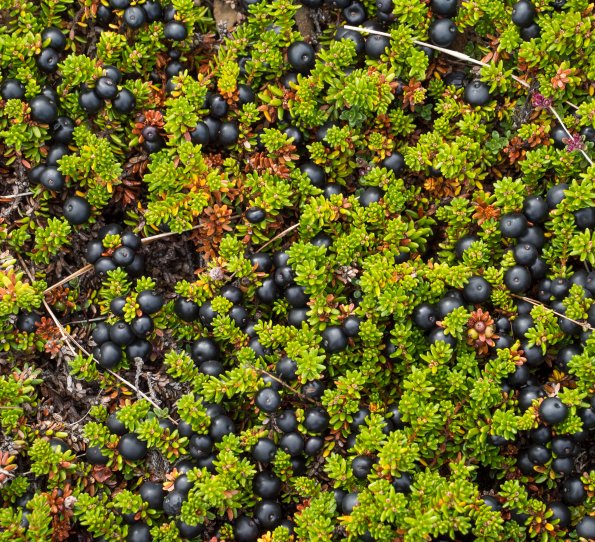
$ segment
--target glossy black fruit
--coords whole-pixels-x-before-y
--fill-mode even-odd
[[[118,419],[116,411],[109,416],[106,422],[106,426],[107,426],[111,433],[121,436],[127,433],[126,426]]]
[[[295,457],[302,453],[304,449],[304,439],[299,433],[295,432],[290,432],[292,433],[287,433],[282,436],[278,444],[279,448],[293,457]]]
[[[454,17],[457,12],[457,0],[431,0],[430,4],[433,14],[442,16],[447,17]]]
[[[548,505],[548,509],[552,512],[551,520],[549,521],[558,520],[557,525],[561,528],[565,528],[569,525],[571,518],[571,514],[569,509],[564,503],[560,502],[553,502]]]
[[[100,366],[107,369],[111,369],[117,365],[121,361],[122,357],[122,351],[120,346],[111,341],[108,341],[103,343],[100,347],[100,353],[99,357],[98,362]]]
[[[52,101],[47,97],[43,95],[37,95],[28,103],[31,110],[30,116],[32,120],[44,124],[50,124],[57,120],[58,115],[58,111],[56,103]]]
[[[59,191],[63,189],[65,185],[65,181],[64,177],[61,173],[56,166],[47,166],[42,172],[39,179],[42,185],[50,190]]]
[[[112,107],[118,112],[124,114],[131,113],[135,109],[136,105],[136,101],[135,97],[133,93],[127,89],[123,88],[116,95],[112,101]]]
[[[315,407],[305,410],[304,427],[311,433],[318,434],[322,434],[328,429],[330,417],[324,409],[320,407]]]
[[[464,305],[464,300],[463,302],[462,296],[452,296],[446,295],[441,299],[439,300],[435,307],[437,320],[440,321],[442,320],[449,314],[454,310]]]
[[[91,335],[94,342],[98,345],[100,345],[108,341],[109,341],[109,330],[110,326],[104,322],[99,322],[95,327]]]
[[[245,84],[238,84],[238,95],[239,101],[238,99],[240,105],[245,105],[245,104],[254,102],[256,100],[256,96],[252,88]]]
[[[126,542],[151,542],[153,538],[150,532],[150,527],[146,523],[142,522],[137,522],[128,527],[128,533],[126,538]]]
[[[63,215],[71,224],[78,225],[82,224],[88,221],[91,215],[91,206],[85,199],[79,196],[71,196],[64,201],[63,211]]]
[[[431,25],[429,29],[429,36],[430,40],[433,44],[441,47],[448,48],[454,41],[457,34],[457,30],[456,26],[452,20],[447,18],[442,19],[436,19]]]
[[[516,389],[520,388],[526,384],[529,377],[530,373],[529,369],[527,365],[516,366],[515,372],[508,377],[508,381],[512,387],[516,388]]]
[[[549,214],[549,209],[545,199],[540,196],[529,196],[524,199],[522,211],[529,221],[538,224],[544,222],[547,218]]]
[[[320,380],[313,380],[308,382],[301,387],[301,393],[311,398],[316,399],[320,399],[325,391],[325,387],[324,383]]]
[[[163,296],[152,290],[144,290],[137,295],[137,302],[139,305],[141,310],[146,314],[153,314],[159,311],[163,307],[164,301]]]
[[[503,215],[500,219],[500,230],[503,237],[513,238],[517,238],[525,234],[528,226],[526,217],[520,213],[511,213]]]
[[[555,425],[563,422],[567,417],[569,413],[568,407],[557,397],[549,397],[544,399],[539,408],[539,413],[541,420],[551,425]]]
[[[71,153],[67,146],[59,143],[52,145],[49,150],[46,159],[46,164],[49,166],[54,166],[58,165],[58,161],[62,158]]]
[[[571,458],[557,458],[552,461],[551,467],[554,472],[561,475],[569,475],[573,472],[574,468],[574,460]]]
[[[455,247],[455,254],[459,260],[461,260],[465,251],[470,248],[473,243],[480,240],[477,236],[473,235],[468,235],[461,238],[456,242]]]
[[[194,459],[198,459],[206,457],[212,452],[213,446],[213,442],[211,438],[207,435],[203,435],[193,434],[190,438],[188,448],[189,453]]]
[[[200,535],[204,533],[204,525],[200,524],[195,525],[191,525],[184,523],[180,518],[176,522],[180,535],[185,539],[196,539]]]
[[[343,331],[347,337],[356,337],[359,333],[361,321],[360,318],[354,315],[347,317],[343,322]]]
[[[235,522],[233,530],[234,539],[238,542],[256,542],[259,536],[259,529],[254,519],[244,516],[239,516]]]
[[[366,419],[370,414],[370,410],[366,407],[361,407],[353,416],[352,422],[350,424],[350,428],[352,432],[359,432],[360,428],[364,424]]]
[[[270,471],[265,470],[256,474],[253,479],[253,490],[256,495],[264,499],[273,499],[278,496],[281,490],[282,483],[281,480]]]
[[[545,465],[551,457],[551,453],[548,448],[540,444],[533,444],[528,450],[528,456],[531,461],[536,465]]]
[[[532,24],[535,18],[536,14],[535,8],[531,2],[527,0],[521,0],[513,6],[512,15],[512,22],[516,25],[522,28],[526,28]]]
[[[282,510],[280,504],[277,502],[269,500],[263,500],[257,504],[254,510],[255,518],[264,530],[272,530],[280,523],[282,516]]]
[[[94,114],[100,111],[104,103],[102,99],[97,95],[93,89],[85,89],[80,92],[78,98],[78,102],[81,108],[88,114]]]
[[[121,246],[116,249],[112,254],[112,258],[115,264],[119,267],[125,267],[131,264],[134,260],[135,256],[135,252],[127,246]]]
[[[228,105],[225,99],[222,95],[218,94],[211,94],[209,101],[210,114],[215,118],[219,118],[223,117],[227,114],[228,110]]]
[[[37,59],[37,65],[40,70],[41,71],[47,74],[52,73],[56,71],[58,67],[59,57],[59,53],[54,48],[48,47],[43,49]]]
[[[393,150],[391,155],[386,157],[381,163],[380,161],[380,166],[387,169],[391,171],[396,175],[400,173],[404,169],[405,165],[404,157],[399,151]]]
[[[256,443],[252,448],[252,456],[254,460],[267,465],[274,459],[277,452],[277,447],[271,439],[267,438],[259,438]]]
[[[411,491],[410,487],[413,482],[413,477],[408,473],[404,472],[399,475],[395,476],[392,482],[392,484],[396,492],[401,493],[408,493]]]
[[[359,202],[365,209],[373,203],[378,203],[384,195],[383,191],[377,187],[367,187],[362,193],[359,197]]]
[[[489,91],[489,87],[481,81],[475,80],[466,85],[463,96],[465,101],[470,105],[476,107],[480,107],[486,105],[490,101],[491,97]]]
[[[575,223],[578,229],[582,231],[588,228],[592,230],[595,225],[595,207],[588,207],[575,211],[573,214],[575,219]]]
[[[209,144],[211,140],[210,132],[208,126],[203,122],[198,122],[196,126],[190,133],[191,140],[193,144],[197,145],[198,144],[202,145],[203,147]]]
[[[354,476],[358,479],[362,480],[366,478],[370,473],[372,469],[374,462],[370,456],[356,456],[352,461],[352,471]]]
[[[149,504],[149,508],[155,510],[161,510],[163,506],[163,501],[165,494],[162,483],[157,482],[145,481],[139,488],[139,493],[142,499]]]
[[[135,433],[127,433],[121,437],[118,446],[118,450],[122,457],[125,459],[134,461],[142,459],[146,456],[147,450],[147,443],[139,439]]]
[[[155,323],[154,325],[153,320],[150,316],[144,315],[136,318],[130,322],[130,328],[135,335],[143,340],[155,327]]]
[[[0,87],[0,97],[6,101],[12,99],[23,99],[25,96],[25,87],[18,79],[9,78],[5,79]]]
[[[550,135],[554,141],[554,146],[558,149],[562,149],[566,148],[566,139],[568,135],[562,126],[558,125],[553,127]]]
[[[280,414],[276,416],[275,420],[279,429],[285,433],[290,433],[296,431],[298,427],[297,417],[293,410],[283,410]]]
[[[191,355],[193,360],[197,363],[201,363],[208,360],[218,360],[220,356],[220,350],[218,345],[210,338],[202,338],[195,340],[191,347]]]
[[[538,24],[534,23],[529,26],[525,28],[521,28],[519,32],[521,38],[525,41],[529,41],[536,38],[540,35],[540,28]]]
[[[562,499],[565,504],[572,506],[577,506],[583,503],[587,499],[587,494],[584,488],[583,484],[579,478],[573,477],[564,481],[562,485]]]
[[[184,494],[188,494],[188,493],[193,486],[195,482],[190,481],[186,473],[179,475],[175,480],[174,485],[174,489],[179,492]]]
[[[239,136],[239,129],[237,123],[232,121],[227,121],[221,123],[216,136],[217,144],[224,148],[227,148],[236,144],[238,140]]]
[[[482,276],[471,276],[469,279],[463,290],[463,295],[468,302],[474,304],[483,303],[489,300],[492,290],[491,286]]]
[[[279,393],[275,390],[271,388],[262,388],[257,394],[255,400],[255,405],[261,410],[265,412],[269,413],[273,412],[279,408],[281,401]]]
[[[27,176],[29,180],[32,184],[36,184],[40,183],[40,180],[41,174],[45,169],[46,165],[40,164],[32,168],[27,172]]]
[[[259,207],[252,207],[247,209],[245,215],[247,221],[254,224],[262,222],[266,218],[266,214],[264,210]]]
[[[102,5],[104,4],[99,4],[97,9],[96,16],[96,22],[98,26],[105,28],[111,21],[113,17],[113,11],[107,6]]]
[[[132,361],[138,358],[144,361],[148,360],[150,355],[152,351],[152,347],[151,343],[146,340],[142,339],[135,339],[132,343],[128,345],[125,349],[127,357]]]
[[[435,308],[433,305],[424,302],[416,306],[413,311],[412,315],[414,323],[420,328],[425,331],[429,331],[435,328],[437,317],[437,313]]]
[[[282,380],[288,382],[292,382],[296,380],[297,363],[289,357],[285,356],[279,360],[276,365],[276,372]]]
[[[211,425],[209,429],[209,434],[212,439],[216,442],[220,442],[223,437],[228,434],[231,434],[235,432],[235,426],[232,420],[226,415],[220,415],[215,417],[211,421]]]
[[[191,300],[188,300],[180,297],[176,299],[173,306],[174,312],[180,319],[186,322],[193,322],[199,319],[199,308],[198,304]]]
[[[188,36],[188,32],[186,27],[182,22],[172,20],[166,23],[164,27],[164,34],[165,38],[174,41],[183,41]]]
[[[280,288],[285,288],[293,284],[295,275],[291,267],[287,265],[282,266],[277,268],[274,274],[274,280],[276,285]]]
[[[161,19],[163,15],[163,10],[159,1],[155,0],[147,0],[142,6],[146,14],[148,22],[153,22],[157,21]]]
[[[300,171],[306,174],[313,186],[319,188],[323,188],[326,181],[326,175],[324,171],[321,167],[317,165],[312,162],[308,161],[303,163],[299,167]]]
[[[358,496],[360,495],[356,492],[352,493],[349,493],[344,496],[341,503],[341,507],[343,514],[347,515],[351,514],[353,510],[359,503]]]
[[[306,307],[309,300],[309,296],[307,295],[303,286],[294,285],[288,287],[285,291],[285,297],[289,304],[296,308],[301,308]]]
[[[506,270],[504,277],[504,282],[507,288],[513,293],[520,293],[524,292],[530,288],[532,280],[530,272],[524,267],[516,265]]]
[[[147,18],[144,10],[139,6],[132,6],[126,8],[123,15],[123,20],[125,24],[129,27],[133,29],[137,29],[146,23]]]
[[[131,343],[135,340],[135,336],[130,325],[123,321],[119,321],[114,324],[110,327],[110,340],[114,342],[117,346],[125,346]]]
[[[453,348],[455,348],[457,343],[456,338],[449,334],[446,334],[442,328],[437,327],[432,330],[428,336],[428,340],[430,344],[434,344],[437,342],[444,342],[449,345]]]
[[[343,188],[340,184],[336,183],[327,183],[323,190],[324,196],[328,199],[329,199],[333,196],[337,195],[341,195],[345,192],[343,192]]]
[[[337,326],[328,326],[322,333],[322,340],[321,344],[327,353],[333,354],[344,350],[347,346],[347,337],[341,327]]]
[[[557,457],[563,458],[568,457],[572,457],[576,450],[576,443],[572,438],[563,436],[558,436],[552,439],[551,444],[552,453]]]
[[[118,93],[118,89],[116,83],[110,78],[106,76],[102,76],[96,81],[94,90],[98,97],[102,99],[109,100],[115,98]]]
[[[578,536],[587,540],[595,540],[595,517],[591,516],[584,516],[578,523],[576,526],[576,532]]]
[[[380,35],[370,35],[366,38],[365,45],[365,52],[368,57],[372,59],[378,59],[389,49],[390,45],[390,40],[388,37]]]
[[[544,393],[541,389],[534,386],[527,385],[527,386],[520,390],[518,397],[518,401],[521,411],[525,411],[532,405],[533,401],[543,396]]]
[[[289,46],[287,53],[288,62],[296,72],[306,74],[314,67],[315,61],[315,52],[312,46],[303,41],[296,41]]]
[[[179,515],[181,511],[182,506],[186,498],[185,494],[179,491],[173,490],[164,497],[162,507],[165,514],[170,517],[174,517]]]
[[[85,457],[87,462],[93,465],[105,465],[109,462],[109,457],[103,454],[102,450],[100,446],[92,446],[86,449]]]
[[[518,314],[512,322],[512,329],[515,337],[520,338],[524,338],[527,332],[534,324],[534,320],[530,314]]]
[[[515,260],[517,264],[528,267],[532,265],[536,260],[538,256],[538,252],[537,248],[533,245],[529,243],[518,243],[513,249],[513,255]]]
[[[569,187],[569,185],[565,183],[561,183],[556,185],[549,189],[546,195],[546,202],[550,210],[555,209],[558,205],[565,197],[565,192]],[[562,148],[564,148],[566,144],[562,144]],[[564,131],[564,137],[566,137],[566,133]]]
[[[343,9],[342,13],[343,17],[348,24],[356,26],[362,24],[366,19],[366,12],[364,7],[361,3],[357,1],[353,1],[347,6]]]

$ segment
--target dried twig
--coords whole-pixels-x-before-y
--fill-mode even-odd
[[[287,234],[296,229],[299,227],[299,223],[296,223],[283,231],[268,241],[255,251],[257,253],[261,251],[275,241],[281,238]]]
[[[58,287],[68,282],[73,279],[83,275],[90,271],[93,267],[93,264],[88,264],[66,277],[62,279],[58,282],[48,287],[43,293],[46,294]],[[166,232],[141,239],[141,243],[145,244],[174,235],[180,235],[176,232]],[[200,224],[180,233],[190,232],[204,226]]]
[[[29,196],[34,194],[34,192],[22,192],[16,194],[0,196],[0,200],[7,200],[14,199],[26,196]]]
[[[417,45],[427,47],[458,59],[480,66],[488,66],[489,64],[483,62],[475,59],[463,53],[417,40],[412,41]],[[388,33],[366,28],[345,25],[344,28],[362,33],[381,35],[387,37],[393,37]],[[573,138],[560,116],[554,108],[551,106],[547,109],[553,114],[568,136]],[[530,88],[530,84],[514,75],[511,75],[511,78],[526,88]],[[583,149],[578,150],[592,167],[593,162]],[[569,102],[564,102],[577,110],[577,106]]]
[[[85,355],[91,357],[96,364],[99,361],[90,353],[75,339],[66,330],[60,322],[45,299],[42,301],[47,313],[50,317],[58,329],[66,345],[74,356],[78,355],[77,349]],[[150,403],[156,409],[162,408],[157,404],[146,394],[133,384],[110,369],[104,369],[104,371],[110,374],[114,377]],[[31,281],[34,282],[34,277],[19,254],[18,258],[21,265]],[[177,426],[178,422],[169,416],[168,418]]]
[[[535,306],[541,306],[558,316],[562,318],[572,322],[580,326],[584,331],[589,330],[593,331],[594,328],[590,326],[587,322],[581,322],[571,318],[557,311],[534,299],[516,294],[511,294],[512,297],[522,300],[531,304]]]

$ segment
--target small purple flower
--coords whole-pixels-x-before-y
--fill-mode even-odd
[[[536,91],[532,96],[531,100],[533,107],[546,109],[552,106],[553,102],[552,98],[547,98],[541,94]]]
[[[563,142],[566,144],[566,148],[569,152],[577,150],[579,151],[584,149],[584,145],[582,135],[576,134],[567,138],[563,138]]]

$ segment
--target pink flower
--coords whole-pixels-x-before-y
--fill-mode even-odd
[[[541,94],[536,91],[532,96],[532,105],[537,108],[541,108],[545,109],[551,107],[553,102],[552,98],[547,98]]]
[[[563,142],[567,145],[566,146],[567,151],[584,150],[584,145],[582,135],[576,134],[567,138],[563,138]]]

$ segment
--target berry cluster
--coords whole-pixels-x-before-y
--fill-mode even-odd
[[[136,317],[129,323],[122,319],[111,325],[104,322],[99,323],[93,331],[92,338],[96,345],[93,353],[99,364],[104,368],[111,369],[118,365],[123,357],[123,348],[129,360],[140,359],[147,362],[152,351],[152,345],[146,338],[155,328],[151,315],[155,314],[162,308],[164,301],[161,295],[149,290],[144,290],[136,295],[136,303],[139,307]],[[124,308],[126,304],[126,297],[115,297],[110,304],[110,310],[116,317],[125,318]]]
[[[124,232],[121,226],[117,224],[107,224],[99,230],[97,238],[89,241],[86,248],[86,260],[94,266],[96,273],[100,276],[106,276],[107,272],[120,267],[125,269],[130,276],[137,277],[143,274],[145,263],[145,259],[141,249],[141,239],[135,234],[128,231]]]

